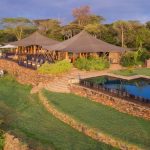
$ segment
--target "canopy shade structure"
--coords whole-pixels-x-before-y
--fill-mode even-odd
[[[50,46],[44,46],[43,48],[47,49],[48,50],[54,50],[68,52],[80,53],[93,52],[119,52],[121,53],[129,49],[121,47],[110,44],[96,38],[89,34],[85,31],[81,31],[80,33],[69,39],[60,43]]]
[[[17,48],[17,46],[12,45],[8,44],[4,46],[1,46],[0,48],[2,49],[13,48]]]
[[[33,45],[37,45],[42,46],[51,45],[58,44],[59,42],[55,40],[49,38],[42,35],[36,31],[37,32],[35,32],[27,37],[18,41],[13,42],[9,43],[12,45],[19,46],[24,46],[24,47]]]

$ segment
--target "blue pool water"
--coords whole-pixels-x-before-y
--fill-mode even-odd
[[[125,80],[121,79],[108,76],[99,76],[101,77],[95,77],[86,79],[85,78],[82,82],[84,81],[89,82],[91,86],[96,85],[100,86],[98,87],[103,87],[108,89],[112,89],[123,92],[123,91],[133,96],[140,98],[142,98],[150,102],[150,80],[144,78],[140,78],[128,81],[129,80]]]

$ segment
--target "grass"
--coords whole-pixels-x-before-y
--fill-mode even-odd
[[[127,114],[121,113],[112,108],[103,105],[89,100],[88,99],[79,97],[72,94],[64,94],[54,93],[46,91],[44,91],[45,96],[49,99],[49,102],[53,104],[58,110],[70,115],[71,116],[75,119],[83,123],[84,123],[90,127],[96,128],[106,134],[110,135],[110,136],[123,141],[127,142],[127,143],[136,145],[146,150],[147,149],[148,150],[150,147],[150,121],[148,121],[135,117],[131,116]]]
[[[54,117],[49,113],[46,110],[40,102],[37,95],[30,95],[31,86],[20,85],[9,77],[5,77],[0,79],[0,115],[4,122],[4,124],[0,127],[6,131],[7,130],[11,132],[18,137],[20,137],[24,143],[28,143],[35,149],[42,149],[46,150],[50,149],[61,150],[106,150],[116,149],[108,145],[98,142],[88,137],[83,134],[78,132],[69,126],[60,121]]]
[[[138,68],[136,69],[126,69],[114,71],[111,72],[118,75],[128,76],[137,75],[143,75],[150,76],[150,68]]]
[[[0,150],[3,150],[4,144],[4,136],[2,131],[0,131]]]

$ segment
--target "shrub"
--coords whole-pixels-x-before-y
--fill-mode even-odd
[[[88,70],[86,71],[95,70],[102,70],[109,67],[109,63],[105,57],[97,58],[91,57],[89,58],[81,58],[77,59],[75,63],[74,64],[75,67],[81,70]]]
[[[131,66],[135,65],[134,56],[134,52],[126,52],[121,58],[120,62],[122,66],[128,67]]]
[[[56,75],[70,71],[72,67],[72,64],[66,60],[61,60],[63,61],[59,61],[53,64],[49,64],[48,62],[44,63],[39,69],[38,67],[38,72],[45,74],[49,74]]]
[[[122,56],[121,61],[121,65],[126,67],[139,65],[143,65],[145,61],[145,60],[150,58],[150,54],[145,50],[144,49],[140,49],[136,51],[131,51],[127,52]]]

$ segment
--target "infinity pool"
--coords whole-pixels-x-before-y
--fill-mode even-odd
[[[150,81],[149,79],[141,78],[136,79],[132,80],[126,80],[113,77],[107,76],[102,76],[98,77],[95,77],[81,80],[80,83],[82,85],[99,90],[104,90],[115,94],[118,95],[126,97],[131,97],[135,99],[147,102],[150,102]]]

